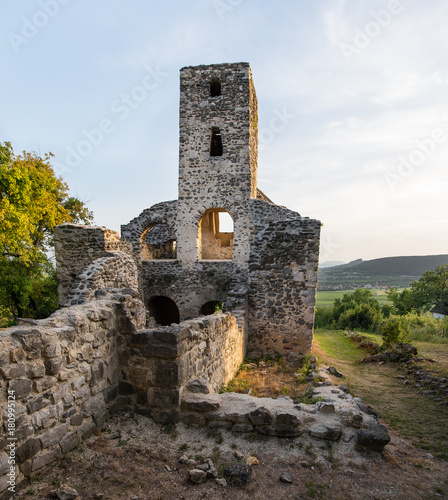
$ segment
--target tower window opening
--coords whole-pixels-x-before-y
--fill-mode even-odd
[[[212,81],[210,85],[210,96],[212,97],[216,97],[221,95],[221,82],[217,79],[216,79]]]
[[[222,208],[214,208],[205,211],[199,223],[198,234],[198,256],[199,260],[232,260],[233,256],[234,225],[232,216]]]
[[[222,140],[222,136],[219,128],[215,127],[212,128],[212,133],[210,151],[210,156],[222,156],[223,152]]]

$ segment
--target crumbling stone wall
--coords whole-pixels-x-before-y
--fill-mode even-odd
[[[119,358],[117,348],[117,334],[129,334],[145,326],[145,310],[141,301],[129,293],[106,294],[100,291],[98,300],[82,305],[61,309],[45,320],[29,320],[22,326],[12,327],[0,332],[0,402],[1,416],[0,459],[2,463],[9,454],[9,435],[7,407],[9,394],[15,398],[14,427],[17,483],[25,476],[31,475],[72,449],[96,427],[102,424],[110,414],[118,410]],[[6,487],[6,470],[4,476],[0,475],[0,494]]]
[[[189,381],[199,378],[205,379],[215,391],[231,380],[244,359],[245,347],[245,338],[242,329],[238,327],[235,317],[230,314],[214,314],[214,315],[183,322],[179,324],[126,334],[119,350],[119,358],[121,362],[121,371],[123,379],[120,383],[120,392],[125,399],[122,404],[136,406],[141,413],[151,413],[153,408],[168,408],[170,415],[178,413],[183,388]]]
[[[0,335],[0,425],[2,429],[0,441],[0,465],[8,459],[8,393],[15,396],[14,427],[17,483],[54,461],[75,447],[114,412],[121,408],[135,408],[143,414],[152,414],[153,409],[168,410],[165,417],[174,419],[180,410],[180,399],[185,386],[192,379],[205,378],[215,390],[230,381],[243,360],[246,346],[244,333],[231,314],[215,314],[163,328],[146,330],[146,308],[133,290],[98,290],[93,300],[84,304],[61,309],[45,320],[26,320],[25,324],[4,330]],[[0,496],[7,486],[7,469],[0,471]]]
[[[306,219],[291,219],[272,223],[255,237],[252,245],[249,282],[248,335],[249,348],[252,353],[276,352],[282,354],[299,354],[308,352],[311,347],[314,322],[315,299],[317,287],[318,253],[320,226],[318,221]]]
[[[58,297],[59,304],[63,306],[79,304],[90,299],[95,291],[104,288],[129,288],[138,290],[138,270],[131,256],[132,247],[128,241],[121,240],[118,233],[103,227],[82,225],[67,223],[56,227],[54,234],[55,248],[57,263]]]

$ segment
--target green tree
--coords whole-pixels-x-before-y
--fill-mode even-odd
[[[48,254],[53,244],[53,231],[55,226],[64,222],[87,223],[93,221],[93,215],[79,199],[69,195],[68,185],[54,173],[49,161],[52,155],[47,155],[43,158],[34,153],[26,153],[16,156],[10,143],[0,143],[0,309],[4,317],[6,310],[14,318],[22,316],[41,317],[50,313],[57,307],[55,271]]]
[[[393,313],[400,315],[405,315],[411,312],[417,312],[418,308],[415,303],[412,291],[409,289],[405,289],[400,292],[395,288],[391,288],[387,293],[388,298],[393,304]]]
[[[340,328],[358,328],[367,329],[371,328],[378,322],[381,317],[380,305],[373,295],[371,291],[367,289],[358,288],[352,293],[346,294],[340,299],[335,299],[333,309],[333,316],[334,320]]]
[[[412,300],[416,307],[428,310],[434,306],[438,306],[448,311],[448,265],[442,265],[433,270],[425,272],[419,280],[413,282],[411,285]]]
[[[388,297],[394,304],[395,313],[401,315],[405,315],[411,312],[421,312],[430,310],[434,306],[438,306],[448,311],[448,265],[442,265],[433,270],[425,272],[420,279],[413,282],[410,289],[405,289],[400,292],[396,289],[392,288],[388,293]]]

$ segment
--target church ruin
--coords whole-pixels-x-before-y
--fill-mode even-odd
[[[273,203],[257,186],[258,148],[258,105],[250,68],[247,62],[183,68],[180,73],[180,135],[178,200],[159,203],[145,210],[121,229],[121,239],[138,268],[138,288],[155,326],[178,323],[212,313],[223,303],[223,310],[234,314],[242,331],[244,345],[251,353],[303,354],[311,348],[317,276],[320,223]],[[79,287],[80,277],[87,265],[92,265],[95,250],[83,257],[85,244],[75,245],[72,238],[74,233],[84,234],[84,229],[71,228],[68,243],[61,232],[57,231],[57,254],[61,305],[80,303]],[[118,277],[129,272],[129,257],[115,278],[134,286],[134,276]],[[104,231],[104,252],[110,238],[119,243],[117,235]],[[230,229],[220,230],[226,216]],[[67,254],[74,251],[73,257],[67,260]]]

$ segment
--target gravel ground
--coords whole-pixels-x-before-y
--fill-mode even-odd
[[[311,498],[334,499],[410,499],[448,498],[448,464],[412,447],[410,443],[390,430],[392,440],[383,453],[359,453],[343,442],[333,443],[314,439],[304,435],[294,438],[279,438],[250,434],[235,434],[225,431],[210,433],[205,429],[194,429],[181,424],[163,427],[150,419],[136,414],[122,413],[116,415],[79,447],[36,477],[17,494],[16,498],[33,500],[56,497],[55,492],[64,484],[77,490],[80,499],[88,500],[199,499],[294,499]],[[189,471],[193,466],[178,461],[184,455],[200,464],[208,458],[213,459],[220,476],[227,465],[246,462],[248,456],[255,458],[259,463],[252,466],[254,475],[252,482],[246,486],[220,485],[212,478],[201,484],[193,484],[189,479]],[[278,479],[283,472],[291,475],[292,484],[283,483]]]

